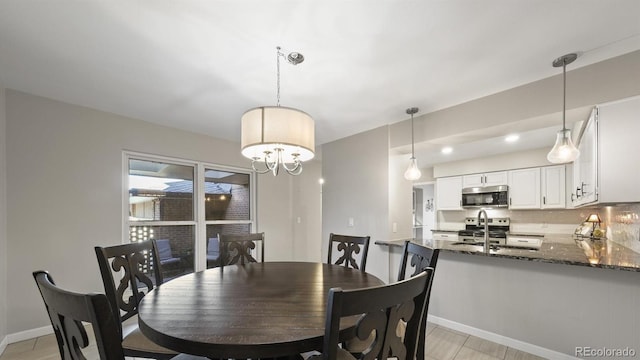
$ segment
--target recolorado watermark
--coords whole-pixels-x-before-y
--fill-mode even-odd
[[[575,356],[577,357],[584,358],[597,357],[601,358],[605,357],[614,357],[618,358],[623,357],[627,357],[632,358],[636,356],[636,349],[628,347],[624,348],[590,347],[575,347]]]

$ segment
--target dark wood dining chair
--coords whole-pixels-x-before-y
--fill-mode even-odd
[[[341,318],[362,314],[357,322],[353,332],[354,336],[363,341],[371,338],[372,342],[369,347],[361,353],[359,359],[386,359],[392,357],[399,359],[414,359],[416,352],[418,335],[423,314],[427,294],[433,280],[433,269],[427,269],[420,274],[409,279],[387,285],[360,289],[344,290],[337,288],[331,288],[328,296],[322,354],[310,358],[330,360],[355,358],[346,349],[340,348],[340,324]],[[407,322],[406,330],[403,337],[399,336],[396,330],[400,321]]]
[[[259,246],[260,262],[264,262],[264,243],[265,239],[264,232],[260,233],[254,233],[239,235],[230,235],[218,234],[218,236],[220,247],[220,266],[223,267],[229,265],[237,264],[244,265],[245,263],[258,262],[258,261],[253,255],[254,250]]]
[[[328,258],[327,263],[332,264],[342,265],[363,271],[364,272],[366,268],[366,263],[370,240],[370,236],[353,236],[330,233],[329,242]],[[334,246],[338,252],[341,252],[334,263],[333,258]],[[356,259],[356,255],[360,253],[361,252],[359,264]]]
[[[40,270],[33,272],[33,276],[42,297],[54,331],[62,360],[80,359],[80,354],[87,358],[93,357],[86,352],[90,342],[83,322],[89,323],[93,327],[94,339],[100,359],[115,360],[123,360],[124,356],[117,321],[113,315],[111,306],[104,294],[83,294],[66,291],[56,286],[52,277],[48,272]]]
[[[107,298],[111,304],[112,312],[118,316],[118,327],[122,340],[122,345],[125,356],[154,358],[155,359],[169,359],[177,355],[177,353],[156,344],[143,335],[138,326],[138,306],[145,294],[163,283],[163,278],[158,250],[154,240],[145,241],[105,247],[96,246],[95,250]]]
[[[435,269],[439,253],[439,249],[433,249],[413,243],[409,241],[405,241],[403,246],[401,263],[397,280],[400,281],[405,280],[408,269],[409,271],[409,278],[419,274],[428,268],[432,268],[435,276]],[[431,289],[429,289],[426,296],[424,315],[422,318],[421,328],[418,339],[418,345],[416,359],[421,360],[425,359],[426,323]],[[352,354],[359,355],[362,351],[370,346],[372,338],[361,341],[356,339],[345,342],[344,347],[349,350]],[[398,327],[398,334],[404,333],[406,324],[401,322]]]
[[[74,360],[88,358],[95,358],[89,346],[91,341],[82,322],[90,324],[92,328],[99,359],[104,360],[124,360],[125,356],[122,345],[117,317],[113,314],[111,305],[105,294],[84,294],[67,291],[56,286],[52,277],[48,272],[40,270],[32,273],[43,300],[53,328],[62,360]],[[205,360],[205,358],[183,354],[181,354],[171,359],[176,360]]]
[[[432,268],[435,276],[435,271],[440,250],[431,248],[413,243],[407,240],[404,244],[402,258],[398,276],[398,281],[402,281],[406,278],[407,270],[414,269],[408,276],[413,277],[428,268]],[[421,330],[419,334],[418,347],[416,357],[417,360],[424,360],[425,354],[427,317],[431,291],[431,288],[427,291],[424,314],[421,325]]]

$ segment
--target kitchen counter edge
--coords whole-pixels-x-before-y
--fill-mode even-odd
[[[640,272],[640,255],[632,250],[611,241],[606,241],[606,251],[596,260],[593,255],[593,247],[588,240],[576,239],[571,236],[557,236],[546,237],[540,250],[535,250],[504,248],[497,250],[491,250],[490,254],[485,254],[481,246],[463,245],[453,245],[452,241],[435,240],[427,239],[423,241],[413,239],[385,240],[378,240],[373,243],[378,245],[401,248],[406,240],[423,246],[440,249],[442,251],[467,255],[514,259],[518,260],[561,264],[636,272]]]

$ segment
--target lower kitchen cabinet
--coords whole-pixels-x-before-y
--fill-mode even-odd
[[[457,242],[458,240],[458,233],[454,232],[433,231],[432,234],[432,239],[435,240],[448,241]]]

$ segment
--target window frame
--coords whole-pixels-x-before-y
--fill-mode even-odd
[[[206,269],[206,248],[207,244],[206,231],[207,225],[248,224],[251,232],[258,232],[257,215],[257,188],[255,172],[251,169],[178,158],[131,151],[123,151],[122,160],[122,243],[127,243],[131,240],[129,236],[130,226],[134,225],[143,226],[166,226],[187,225],[194,226],[195,241],[194,248],[194,271],[201,271]],[[142,221],[130,222],[129,217],[129,163],[131,159],[147,161],[152,161],[192,167],[194,171],[193,207],[194,220],[168,221]],[[205,169],[225,171],[249,175],[249,203],[250,208],[248,220],[206,220],[205,207]]]

